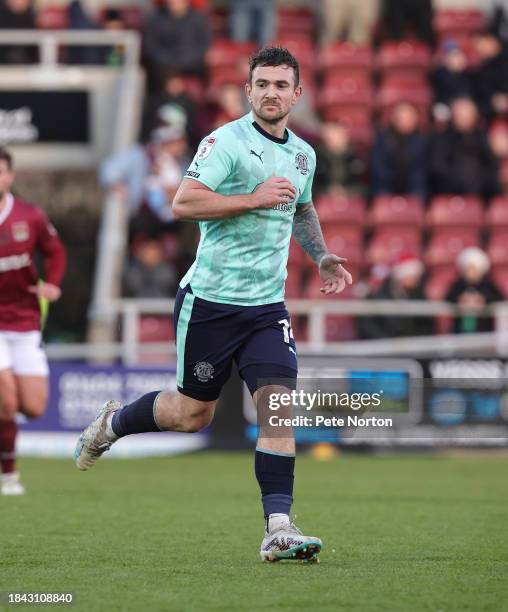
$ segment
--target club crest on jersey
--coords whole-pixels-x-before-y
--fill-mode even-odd
[[[23,242],[29,239],[29,228],[28,224],[24,221],[19,221],[21,222],[16,222],[12,224],[12,233],[14,241],[19,242]]]
[[[303,175],[307,175],[309,171],[309,168],[308,159],[306,155],[300,152],[296,155],[295,159],[296,167],[300,172]]]
[[[210,154],[213,147],[216,142],[216,137],[207,137],[200,146],[197,156],[197,160],[203,160],[207,158]]]
[[[194,376],[201,382],[206,382],[211,379],[213,379],[214,370],[214,366],[208,362],[203,361],[197,363],[194,368]]]

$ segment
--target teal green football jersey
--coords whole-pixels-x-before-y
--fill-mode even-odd
[[[201,235],[195,261],[180,283],[181,288],[190,283],[194,295],[209,301],[245,306],[275,303],[284,300],[284,285],[287,272],[287,261],[294,214],[297,204],[311,202],[312,181],[315,169],[315,154],[311,146],[287,129],[285,139],[275,138],[263,130],[250,114],[222,126],[202,141],[185,177],[199,181],[214,191],[226,196],[251,194],[258,185],[274,175],[288,179],[297,189],[297,197],[287,204],[275,203],[272,208],[248,211],[235,217],[199,222]]]

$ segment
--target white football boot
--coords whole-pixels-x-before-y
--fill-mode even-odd
[[[109,450],[111,446],[118,438],[108,425],[109,418],[115,412],[122,407],[121,403],[114,400],[106,402],[93,421],[82,433],[79,439],[74,452],[74,459],[77,466],[80,470],[87,470],[92,467],[105,451]]]
[[[0,491],[2,495],[11,496],[17,496],[25,494],[25,489],[20,480],[20,475],[16,472],[12,472],[10,473],[2,474],[0,479],[1,483]]]
[[[306,562],[319,562],[318,555],[322,547],[322,543],[320,539],[316,537],[304,536],[300,530],[293,523],[285,522],[274,522],[274,525],[270,527],[270,531],[267,530],[260,549],[260,555],[262,561],[276,562],[284,559],[293,560],[300,560]]]

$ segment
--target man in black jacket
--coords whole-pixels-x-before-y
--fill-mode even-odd
[[[32,29],[36,27],[35,14],[32,0],[0,0],[0,29]],[[0,45],[0,64],[28,64],[37,62],[38,54],[36,46],[14,45]]]
[[[473,101],[468,98],[458,98],[452,104],[452,120],[448,129],[444,132],[435,136],[433,145],[432,158],[432,179],[434,193],[459,195],[476,194],[488,199],[500,192],[500,188],[497,176],[498,166],[496,159],[490,147],[484,130],[480,126],[478,112]]]
[[[143,34],[143,49],[146,66],[153,81],[161,71],[170,69],[179,74],[201,74],[204,69],[204,57],[210,43],[211,35],[205,16],[191,8],[188,0],[166,0],[166,5],[155,12],[148,21]]]

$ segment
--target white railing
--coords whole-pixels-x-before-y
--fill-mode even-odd
[[[122,45],[124,49],[124,67],[138,67],[140,60],[140,38],[137,32],[123,30],[114,32],[101,30],[21,30],[0,30],[0,44],[27,46],[37,46],[39,50],[39,62],[47,67],[59,65],[59,47],[63,45],[68,46],[107,46]]]
[[[481,310],[473,309],[467,312],[480,316],[493,316],[495,320],[495,332],[458,335],[454,334],[337,342],[326,342],[326,315],[364,316],[369,315],[400,316],[454,316],[465,311],[446,302],[416,301],[349,300],[314,300],[303,299],[285,301],[291,316],[302,315],[308,317],[309,342],[298,342],[299,353],[304,354],[332,354],[340,356],[375,356],[391,354],[420,357],[437,355],[453,355],[482,354],[508,356],[508,303],[498,303]],[[104,303],[101,312],[102,316],[119,322],[122,330],[122,340],[117,343],[106,343],[83,347],[83,345],[64,345],[49,348],[60,358],[74,358],[106,359],[120,358],[128,364],[137,363],[143,353],[160,355],[162,360],[175,356],[175,346],[170,343],[139,343],[139,322],[142,315],[159,315],[170,316],[174,311],[175,299],[134,299],[128,298]]]

